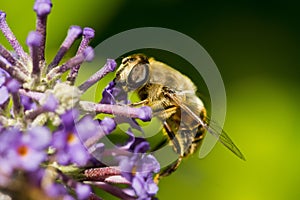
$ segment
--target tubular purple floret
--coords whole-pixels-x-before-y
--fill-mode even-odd
[[[31,31],[28,36],[26,42],[27,45],[31,47],[35,46],[36,47],[41,45],[42,37],[43,36],[39,33],[35,31]]]
[[[142,120],[143,121],[150,121],[152,117],[152,110],[151,108],[147,106],[142,106],[144,107],[140,107],[139,109],[141,112],[139,114],[138,118]]]
[[[106,65],[108,70],[110,71],[114,71],[116,68],[117,64],[114,59],[107,59],[107,61]]]
[[[87,48],[89,43],[91,40],[92,39],[94,38],[95,33],[94,29],[87,27],[86,26],[83,30],[82,36],[83,35],[80,45],[76,54],[79,54],[85,50],[83,49],[86,49]]]
[[[35,4],[34,5],[34,9],[33,7],[34,11],[38,14],[36,15],[43,17],[41,16],[45,16],[47,15],[51,12],[52,4],[50,0],[36,0]]]
[[[80,105],[81,110],[83,110],[86,112],[111,114],[130,118],[138,118],[142,120],[143,121],[147,121],[151,120],[152,116],[152,111],[150,107],[146,106],[144,106],[140,108],[136,108],[125,105],[118,105],[104,104],[100,104],[84,101],[80,101],[79,105]]]
[[[6,86],[9,92],[12,93],[16,93],[18,92],[20,87],[20,83],[15,79],[10,79],[6,84]]]
[[[0,10],[0,29],[15,51],[16,55],[0,45],[0,69],[4,74],[0,84],[7,92],[8,99],[2,98],[5,107],[12,109],[13,113],[8,116],[0,116],[0,134],[3,129],[1,124],[12,124],[17,134],[10,133],[11,137],[20,136],[21,140],[17,139],[11,143],[19,143],[29,149],[25,156],[29,155],[30,162],[23,162],[23,149],[16,149],[18,156],[18,162],[12,162],[13,172],[23,171],[30,174],[24,183],[38,182],[36,186],[44,190],[45,195],[58,195],[63,198],[69,198],[73,195],[80,199],[101,199],[92,193],[90,186],[84,184],[91,184],[122,199],[145,199],[144,196],[151,198],[156,194],[157,188],[152,179],[154,173],[159,172],[154,170],[155,158],[145,154],[140,157],[128,158],[131,176],[130,180],[125,177],[118,166],[106,167],[102,163],[102,156],[117,156],[123,157],[130,156],[133,149],[135,153],[145,153],[149,146],[145,139],[136,137],[128,132],[129,140],[126,145],[130,151],[125,151],[121,148],[106,149],[105,145],[99,140],[112,132],[117,126],[119,122],[128,124],[132,127],[143,132],[135,118],[144,121],[150,121],[152,117],[152,111],[150,107],[145,106],[137,108],[126,105],[128,103],[127,94],[122,93],[121,89],[116,87],[114,81],[105,89],[106,99],[111,104],[101,104],[80,100],[80,95],[106,75],[116,69],[117,63],[112,59],[107,59],[106,64],[97,72],[77,88],[68,86],[67,84],[73,85],[77,76],[80,65],[85,61],[91,61],[94,57],[94,48],[87,46],[95,35],[93,28],[86,27],[82,30],[79,26],[71,26],[57,54],[49,66],[45,64],[46,27],[48,15],[51,11],[52,5],[51,0],[35,0],[33,8],[37,15],[36,30],[29,33],[26,42],[30,51],[30,57],[22,48],[6,22],[6,14]],[[82,34],[82,39],[75,56],[60,65],[61,60],[77,38]],[[57,81],[63,72],[72,69],[65,83],[60,84],[62,80]],[[114,115],[99,121],[93,117],[98,113]],[[48,179],[54,175],[46,186],[40,184],[41,180]],[[22,130],[35,125],[34,131],[27,131],[24,135]],[[83,168],[77,168],[87,166],[93,169],[81,174]],[[49,155],[45,153],[50,146],[55,150]],[[64,89],[70,90],[74,88],[75,94],[65,93]],[[126,184],[130,188],[126,189],[115,184]],[[53,129],[53,138],[48,129],[49,124]],[[101,155],[97,162],[91,155]],[[84,112],[85,116],[79,119],[79,111]],[[49,164],[51,169],[39,168]],[[65,187],[72,189],[71,196]],[[136,158],[144,158],[135,164]],[[70,164],[74,165],[73,169],[67,168]],[[41,128],[47,129],[40,135]],[[116,104],[115,98],[123,104]],[[10,96],[11,106],[7,107]],[[69,102],[75,98],[76,104]],[[7,174],[8,178],[13,178],[12,174]],[[14,165],[21,163],[21,167]],[[80,111],[76,108],[78,104]],[[59,183],[54,181],[58,179]]]
[[[39,49],[38,52],[39,61],[40,61],[43,63],[45,59],[45,53],[46,35],[46,29],[47,17],[51,10],[52,4],[50,0],[36,0],[34,6],[34,10],[37,14],[36,29],[36,31],[40,33],[42,36],[41,44]]]
[[[16,67],[26,75],[29,75],[29,73],[25,66],[10,53],[12,52],[10,52],[0,44],[0,54],[5,61],[6,61],[11,65]]]
[[[64,42],[63,45],[64,46],[71,46],[74,40],[82,33],[82,31],[81,27],[73,25],[73,26],[70,27],[68,31],[67,37]],[[71,40],[72,42],[70,42]]]
[[[94,51],[92,47],[88,47],[84,52],[80,54],[73,57],[64,64],[60,66],[58,66],[49,71],[49,72],[47,75],[47,80],[51,80],[54,78],[56,79],[60,77],[62,73],[63,73],[72,68],[80,64],[85,61],[89,61],[93,59],[94,55],[93,51]]]
[[[94,51],[92,47],[88,47],[80,54],[75,56],[69,60],[63,65],[61,66],[61,70],[58,71],[60,72],[64,72],[69,69],[79,64],[80,64],[85,61],[91,61],[93,59],[94,55]],[[65,68],[67,69],[64,69]]]
[[[84,58],[85,56],[85,61],[89,62],[93,60],[94,56],[94,51],[92,47],[87,47],[83,52]]]
[[[28,55],[27,55],[18,41],[8,25],[6,21],[6,13],[0,11],[0,29],[3,33],[7,40],[13,48],[17,54],[24,62],[28,60],[30,60],[29,59]]]
[[[105,134],[108,134],[112,132],[116,127],[116,122],[111,118],[106,117],[106,118],[103,119],[100,123]]]
[[[89,27],[85,27],[83,30],[83,36],[87,38],[88,39],[94,38],[95,34],[95,30]]]
[[[7,72],[8,74],[16,79],[21,83],[23,83],[27,81],[28,76],[24,73],[16,68],[15,68],[12,66],[7,64],[7,60],[6,62],[3,62],[5,61],[0,59],[0,68],[1,68]]]
[[[6,19],[6,13],[0,10],[0,23],[2,23],[2,21]]]
[[[86,26],[83,30],[83,36],[77,52],[76,55],[77,55],[83,52],[87,47],[92,38],[94,37],[95,33],[94,29],[87,27]],[[80,70],[80,65],[76,65],[78,66],[73,67],[70,72],[67,78],[68,82],[72,85],[74,85],[76,78],[78,74],[79,68]]]
[[[79,36],[82,32],[82,29],[78,26],[71,26],[68,31],[68,33],[65,39],[61,45],[59,50],[52,62],[49,64],[48,69],[49,70],[50,70],[54,67],[57,66],[63,57],[70,48],[71,46],[74,42]]]
[[[33,67],[32,74],[34,74],[38,76],[39,78],[40,73],[40,69],[41,71],[39,64],[39,54],[38,56],[39,49],[40,45],[41,47],[42,39],[43,39],[41,34],[39,32],[35,31],[31,31],[28,36],[26,42],[29,47],[30,47],[31,51],[32,63]]]
[[[101,79],[107,74],[115,70],[117,64],[116,63],[113,59],[107,59],[107,61],[105,65],[98,71],[93,75],[86,81],[78,87],[83,93],[85,91]]]

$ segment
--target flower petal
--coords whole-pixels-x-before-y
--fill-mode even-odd
[[[30,142],[31,147],[33,147],[38,150],[40,150],[46,148],[50,144],[51,140],[51,134],[49,130],[45,127],[38,126],[36,127],[31,128],[28,130],[28,134],[30,138],[29,144]]]
[[[0,90],[0,105],[4,104],[8,99],[9,98],[9,94],[7,88],[5,87],[1,87]]]

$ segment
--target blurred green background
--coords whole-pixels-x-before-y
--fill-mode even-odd
[[[294,1],[215,1],[210,2],[174,0],[149,1],[93,0],[78,1],[64,0],[53,0],[54,5],[49,20],[47,42],[48,60],[52,59],[57,49],[65,36],[67,30],[70,25],[91,26],[96,30],[96,37],[92,44],[94,46],[109,37],[122,31],[137,27],[152,26],[170,28],[181,32],[191,37],[200,43],[209,53],[217,65],[222,75],[227,93],[227,115],[224,129],[227,131],[246,156],[247,162],[241,161],[218,143],[208,156],[200,160],[197,155],[185,160],[176,173],[160,181],[159,199],[207,199],[214,200],[225,199],[231,200],[300,199],[300,148],[299,105],[300,61],[299,57],[300,37],[300,19],[299,4]],[[1,0],[0,9],[7,12],[7,20],[20,42],[24,44],[29,31],[35,28],[35,14],[32,10],[33,1],[10,0]],[[0,39],[1,44],[8,46],[1,34]],[[86,74],[91,73],[87,70]]]

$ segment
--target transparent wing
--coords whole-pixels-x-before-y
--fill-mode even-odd
[[[245,160],[245,158],[244,156],[239,149],[233,142],[223,129],[216,123],[212,121],[208,120],[209,122],[204,121],[191,110],[190,108],[180,101],[180,100],[176,95],[175,93],[166,93],[167,96],[171,99],[177,104],[186,112],[192,117],[208,131],[206,132],[208,132],[217,138],[220,143],[221,143],[231,151],[237,156],[243,160]]]
[[[215,122],[209,121],[209,125],[207,124],[204,126],[208,132],[216,137],[220,143],[221,143],[236,155],[243,160],[246,160],[244,156],[237,146],[236,146],[224,130],[218,125]]]

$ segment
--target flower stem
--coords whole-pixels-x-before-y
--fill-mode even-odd
[[[45,108],[44,110],[43,107],[40,107],[34,110],[32,110],[30,111],[25,113],[25,117],[26,119],[30,119],[32,121],[38,116],[42,113],[45,112]]]
[[[20,116],[20,118],[23,114],[23,105],[21,104],[20,95],[17,93],[12,93],[13,107],[13,111],[15,116]]]

